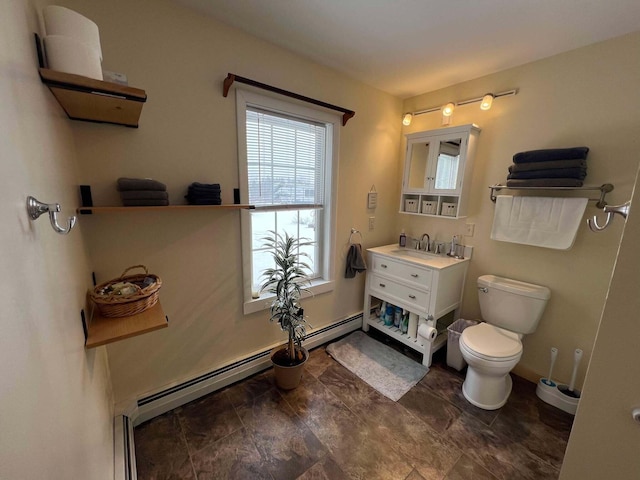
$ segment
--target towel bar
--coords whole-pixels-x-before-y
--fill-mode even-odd
[[[511,187],[504,185],[497,184],[488,187],[491,189],[490,195],[491,201],[496,202],[496,192],[503,189],[508,190],[546,191],[552,192],[557,191],[591,191],[596,190],[600,191],[600,196],[597,198],[590,198],[589,200],[597,201],[596,206],[599,208],[604,208],[607,204],[605,200],[606,194],[614,190],[614,186],[608,182],[599,186],[567,187]]]

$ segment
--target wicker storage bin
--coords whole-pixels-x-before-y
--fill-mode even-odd
[[[102,315],[106,317],[123,317],[138,314],[154,306],[159,301],[159,293],[162,283],[161,279],[157,275],[149,274],[146,266],[142,265],[136,265],[126,269],[119,278],[97,285],[91,293],[90,296],[93,301]],[[103,293],[104,290],[120,282],[127,282],[136,285],[136,292],[131,294],[121,295],[110,293]],[[145,273],[132,275],[125,275],[131,270],[136,268],[143,268]],[[155,281],[149,285],[144,286],[144,282],[145,278],[150,278]]]

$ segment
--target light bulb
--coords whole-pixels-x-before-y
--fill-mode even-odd
[[[403,119],[402,121],[403,125],[408,126],[411,124],[412,120],[412,114],[410,113],[406,113],[405,115],[404,113]]]
[[[482,99],[480,107],[481,110],[488,110],[491,108],[494,97],[494,95],[489,93],[485,95]]]
[[[451,116],[455,108],[455,104],[451,102],[448,102],[442,109],[442,115],[447,117]]]

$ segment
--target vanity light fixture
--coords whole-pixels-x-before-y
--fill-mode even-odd
[[[511,89],[513,90],[504,91],[496,94],[488,93],[483,96],[469,99],[457,102],[449,102],[445,105],[440,107],[435,107],[407,113],[403,114],[403,125],[408,126],[411,122],[413,117],[419,115],[439,111],[441,111],[443,118],[443,124],[449,124],[451,115],[456,107],[462,106],[474,103],[480,103],[481,110],[488,110],[492,107],[493,100],[502,97],[517,95],[519,89]]]
[[[442,115],[448,117],[452,115],[455,108],[455,104],[452,102],[448,103],[442,107]]]
[[[482,98],[480,106],[480,109],[485,111],[490,109],[492,105],[494,97],[494,95],[490,93],[488,93]]]

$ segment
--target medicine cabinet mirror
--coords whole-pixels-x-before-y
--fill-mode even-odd
[[[465,190],[470,181],[475,145],[480,129],[474,125],[462,125],[464,126],[407,134],[407,146],[400,212],[407,213],[451,217],[457,218],[466,215]]]

